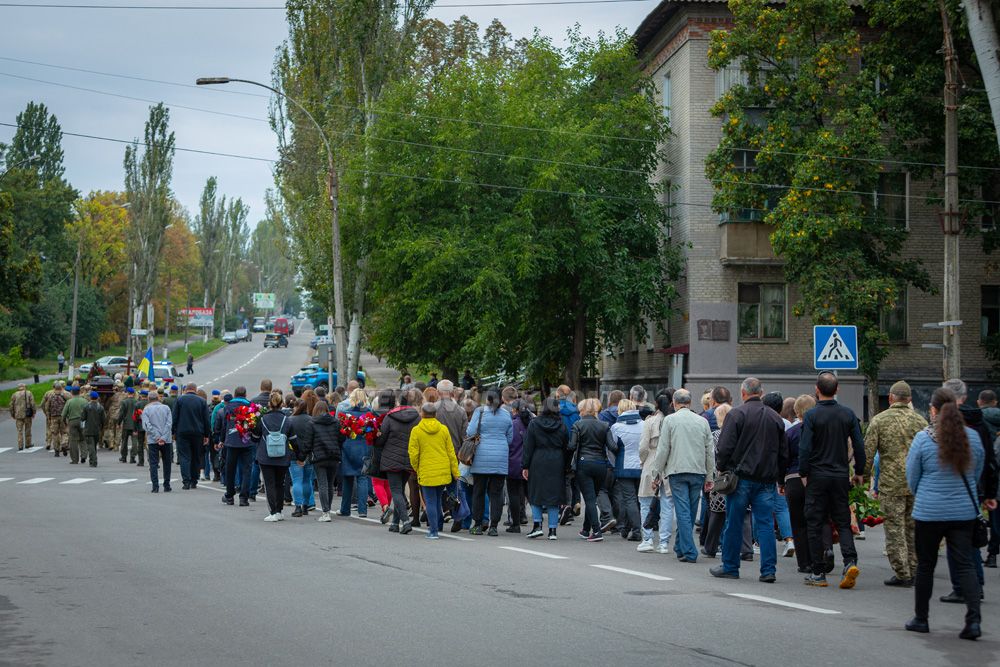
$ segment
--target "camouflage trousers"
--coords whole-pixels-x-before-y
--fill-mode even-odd
[[[102,433],[101,444],[107,449],[116,450],[118,449],[122,439],[122,425],[116,422],[105,426],[105,427]]]
[[[915,577],[917,561],[914,540],[914,522],[912,515],[914,500],[913,496],[889,496],[880,494],[879,499],[881,509],[885,519],[884,523],[886,552],[891,566],[897,578],[906,580]]]
[[[16,423],[18,449],[31,448],[32,446],[32,418],[30,417],[15,419]]]
[[[60,452],[68,450],[68,434],[67,427],[61,417],[51,417],[47,419],[46,432],[46,444],[55,452]]]

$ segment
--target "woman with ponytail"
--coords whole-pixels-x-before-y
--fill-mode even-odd
[[[909,486],[914,495],[915,547],[918,561],[915,580],[915,617],[905,625],[908,631],[929,633],[928,612],[940,542],[945,539],[952,554],[966,605],[965,626],[959,637],[974,640],[980,636],[980,587],[972,560],[972,539],[974,524],[980,510],[975,486],[983,471],[984,451],[977,432],[965,427],[954,393],[947,388],[938,388],[933,394],[930,406],[931,425],[915,436],[908,455],[906,473]]]

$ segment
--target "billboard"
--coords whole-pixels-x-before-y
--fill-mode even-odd
[[[275,307],[276,297],[275,293],[253,293],[252,300],[254,307],[260,309],[272,309]]]
[[[214,326],[214,308],[183,308],[179,310],[179,315],[183,318],[187,317],[187,325],[192,327],[201,328],[210,328]]]

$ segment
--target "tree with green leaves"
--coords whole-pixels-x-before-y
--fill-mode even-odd
[[[162,103],[150,108],[149,117],[145,124],[143,141],[136,140],[126,148],[124,159],[126,197],[128,201],[131,225],[128,232],[127,249],[130,266],[130,309],[134,329],[142,327],[144,310],[148,312],[146,324],[148,331],[146,346],[153,347],[153,329],[151,300],[156,288],[160,256],[165,230],[171,219],[172,207],[170,186],[175,148],[175,134],[169,130],[169,110]],[[135,337],[130,336],[130,352],[134,358],[138,358],[141,344]]]
[[[899,256],[908,232],[880,205],[872,204],[887,155],[886,128],[879,114],[874,69],[857,67],[863,46],[856,27],[856,9],[841,0],[801,0],[779,8],[763,0],[743,0],[729,4],[735,21],[732,29],[713,33],[708,59],[713,68],[739,68],[746,79],[722,95],[712,112],[723,119],[723,138],[706,162],[706,175],[715,185],[714,207],[721,212],[747,208],[764,212],[764,221],[772,226],[771,243],[784,264],[786,279],[798,286],[800,299],[793,313],[810,318],[814,324],[855,324],[859,328],[860,367],[868,382],[871,408],[876,409],[879,367],[888,354],[887,337],[880,325],[881,314],[894,306],[908,284],[929,291],[930,279],[918,263]]]

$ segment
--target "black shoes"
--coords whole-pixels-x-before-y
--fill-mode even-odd
[[[164,492],[167,493],[171,492],[172,490],[171,486],[169,485],[164,485]]]
[[[461,531],[462,527],[461,522],[453,522],[452,527],[451,525],[450,532],[453,533],[457,533]]]
[[[905,624],[905,629],[908,631],[920,633],[929,633],[929,625],[927,620],[915,617]]]
[[[487,536],[497,537],[498,533],[497,528],[493,527],[490,527],[487,532]]]
[[[573,507],[567,506],[562,509],[559,521],[559,525],[566,525],[572,522],[574,518]]]
[[[519,533],[521,532],[520,527],[520,525],[512,525],[505,529],[505,532],[510,533]]]
[[[248,507],[250,502],[246,499],[241,498],[239,502],[239,506],[242,507]]]
[[[977,640],[981,635],[980,623],[967,623],[959,636],[960,638],[970,640]]]
[[[762,575],[758,578],[760,582],[765,583],[772,584],[776,582],[776,576],[773,574],[769,574],[767,575]]]
[[[682,556],[678,557],[678,562],[685,563],[696,563],[695,559],[688,558],[687,556]]]
[[[221,500],[222,503],[226,505],[233,505],[234,503],[234,499],[230,497],[228,497],[224,495]]]
[[[386,507],[382,514],[379,521],[383,524],[387,524],[393,512],[392,505]]]
[[[755,555],[751,552],[747,552],[749,553],[745,553],[741,554],[741,561],[750,562],[754,561],[753,560],[753,555]]]
[[[714,567],[710,568],[709,572],[713,577],[727,579],[739,579],[739,574],[735,573],[727,572],[723,565]]]
[[[533,523],[531,531],[527,535],[527,537],[532,539],[540,537],[544,534],[541,527],[541,523]]]
[[[388,532],[393,533],[398,533],[400,532],[400,528],[398,524],[391,524],[388,529]]]
[[[294,508],[293,513],[292,511],[291,516],[297,518],[302,517],[303,514],[301,506],[296,505]]]
[[[835,568],[835,564],[834,553],[832,549],[824,551],[825,569],[825,573],[830,574]]]
[[[997,554],[990,554],[987,557],[983,567],[997,569]]]
[[[159,488],[158,487],[154,487],[151,489],[151,493],[157,493],[159,492]]]
[[[188,482],[184,482],[182,485],[182,490],[189,490],[191,487],[189,483]]]
[[[641,542],[641,534],[640,530],[636,529],[631,531],[628,536],[628,541],[635,542]]]
[[[942,596],[939,598],[941,602],[950,603],[964,604],[966,601],[964,596],[961,592],[953,590],[948,595]],[[980,595],[980,601],[984,600],[984,594],[981,590]]]
[[[399,530],[400,534],[404,535],[410,533],[413,527],[411,521],[405,521]]]
[[[901,579],[894,575],[884,581],[885,586],[896,587],[912,588],[914,582],[912,578],[908,579]]]

